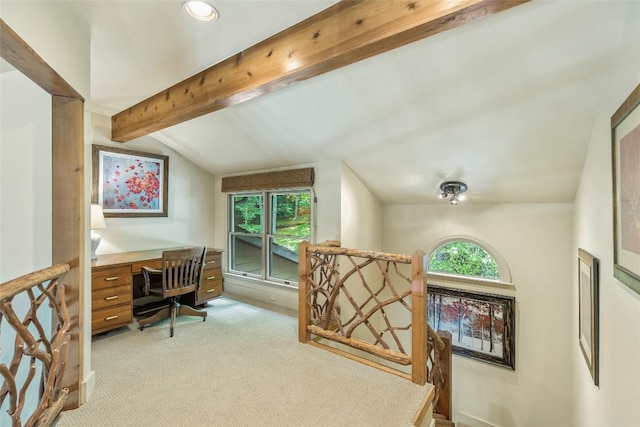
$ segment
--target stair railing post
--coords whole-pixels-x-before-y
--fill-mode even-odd
[[[435,401],[434,412],[445,416],[447,420],[451,420],[452,412],[452,337],[451,332],[439,330],[437,333],[445,344],[445,348],[442,350],[435,348],[436,354],[439,360],[440,368],[440,372],[442,376],[442,387],[439,393],[439,397],[437,403]]]
[[[309,293],[310,287],[308,282],[308,278],[310,273],[311,267],[310,261],[307,256],[307,248],[312,245],[307,241],[302,241],[299,246],[299,264],[298,268],[299,272],[298,291],[298,302],[299,338],[299,342],[306,343],[311,340],[311,335],[307,327],[310,323],[311,319],[311,315],[310,300],[311,296]]]
[[[411,264],[411,274],[412,280],[411,284],[412,312],[412,344],[411,348],[412,366],[411,372],[412,382],[423,386],[427,380],[427,334],[425,297],[426,293],[426,284],[424,278],[424,273],[426,265],[426,257],[423,251],[418,250],[412,255]]]

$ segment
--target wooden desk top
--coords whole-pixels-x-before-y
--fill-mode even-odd
[[[96,260],[91,261],[91,268],[108,267],[122,265],[126,265],[138,262],[157,260],[161,259],[163,251],[167,250],[184,248],[185,246],[180,247],[166,248],[138,251],[99,255]],[[207,248],[207,253],[216,252],[220,253],[224,250],[213,248]]]

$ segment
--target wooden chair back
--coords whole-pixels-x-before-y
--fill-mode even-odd
[[[206,254],[206,247],[192,247],[192,248],[169,250],[163,252],[162,267],[163,274],[162,276],[163,298],[168,298],[192,292],[199,288]]]

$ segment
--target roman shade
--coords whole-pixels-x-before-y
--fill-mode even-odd
[[[222,180],[222,192],[259,191],[290,188],[311,187],[314,183],[314,168],[299,169],[279,171],[263,173],[225,177]]]

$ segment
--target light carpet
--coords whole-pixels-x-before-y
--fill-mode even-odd
[[[277,308],[224,297],[209,302],[207,319],[184,316],[177,321],[174,337],[170,338],[168,321],[163,321],[138,331],[135,324],[92,338],[92,366],[96,374],[96,387],[88,402],[77,409],[63,412],[55,423],[56,427],[81,426],[154,426],[163,424],[177,426],[270,426],[287,427],[316,426],[383,427],[408,426],[430,386],[419,386],[399,377],[297,341],[297,318]]]

